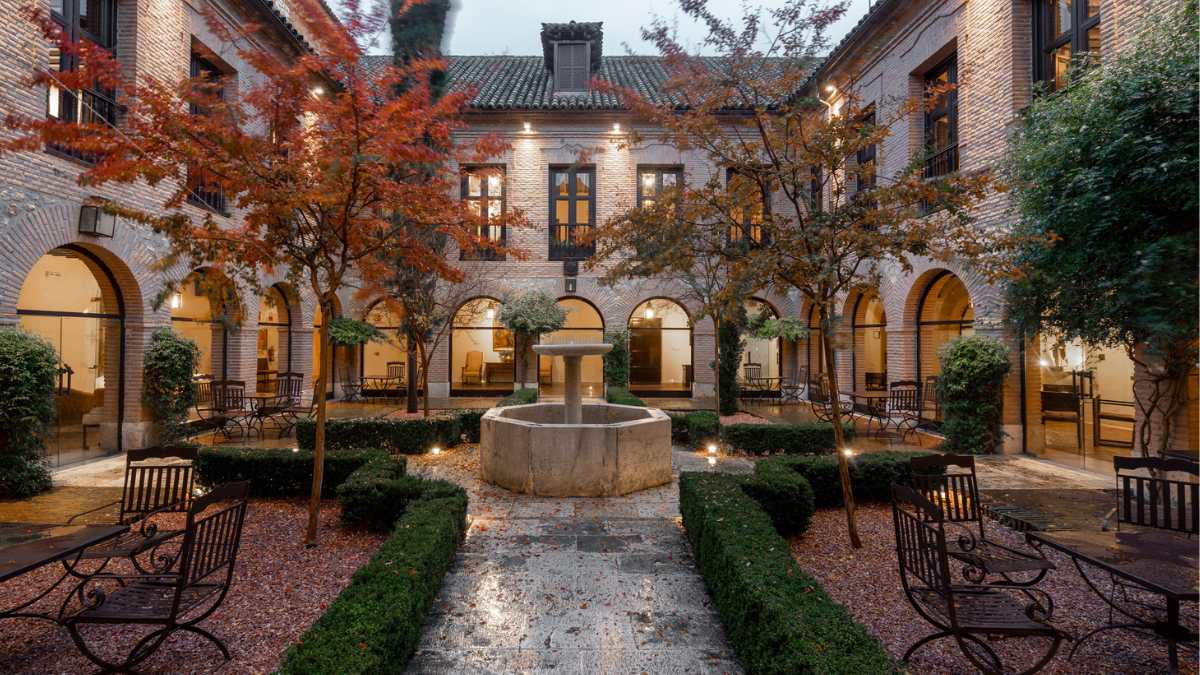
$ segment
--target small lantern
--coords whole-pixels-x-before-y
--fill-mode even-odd
[[[111,238],[115,235],[116,214],[104,210],[104,200],[93,200],[82,205],[80,210],[78,228],[80,233]]]

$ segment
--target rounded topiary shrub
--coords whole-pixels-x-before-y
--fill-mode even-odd
[[[49,488],[51,483],[49,469],[44,458],[46,433],[56,414],[54,395],[57,374],[58,358],[54,347],[42,338],[15,328],[0,328],[0,411],[0,498],[15,498],[28,496]]]
[[[1000,444],[1004,435],[1001,426],[1003,380],[1010,368],[1008,351],[1002,343],[990,337],[974,335],[956,338],[945,344],[939,352],[941,372],[938,382],[938,394],[943,416],[942,431],[945,437],[941,449],[947,452],[977,454],[994,452]]]
[[[160,328],[153,333],[144,355],[143,378],[143,401],[150,409],[159,431],[159,443],[163,445],[173,444],[187,437],[188,410],[196,403],[196,387],[193,378],[199,353],[197,345],[191,340],[183,337],[168,328]]]

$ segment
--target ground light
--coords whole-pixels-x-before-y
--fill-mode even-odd
[[[847,457],[850,457],[854,455],[854,452],[851,448],[847,447],[842,450],[843,454]]]
[[[433,455],[437,455],[441,454],[442,450],[439,446],[433,446],[430,450],[430,451]]]
[[[712,455],[716,454],[718,450],[718,446],[714,443],[710,443],[707,447],[707,452]]]

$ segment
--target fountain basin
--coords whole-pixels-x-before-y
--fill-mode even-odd
[[[565,405],[552,402],[490,409],[481,419],[480,476],[483,481],[514,491],[537,496],[574,497],[616,496],[668,483],[671,479],[671,459],[670,419],[662,410],[599,403],[582,405],[580,423],[563,424]]]

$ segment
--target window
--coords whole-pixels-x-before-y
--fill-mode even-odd
[[[192,163],[187,166],[188,203],[210,210],[222,215],[228,215],[226,199],[222,187],[201,164]],[[190,77],[195,78],[202,78],[206,81],[221,84],[228,74],[223,72],[213,61],[193,51],[190,61]],[[205,115],[210,112],[194,101],[189,109],[193,115]],[[224,98],[223,85],[215,91],[216,96]]]
[[[868,191],[874,188],[876,184],[876,144],[858,148],[856,155],[856,194]],[[873,107],[869,107],[860,118],[864,133],[868,133],[872,131],[876,123],[876,115]]]
[[[1035,80],[1045,83],[1046,88],[1052,91],[1060,89],[1068,83],[1073,56],[1087,52],[1097,57],[1100,52],[1100,0],[1039,0],[1034,24],[1037,59],[1035,65]]]
[[[51,0],[51,16],[72,42],[85,39],[105,49],[112,50],[116,45],[116,0]],[[74,92],[66,92],[55,86],[50,86],[47,93],[47,116],[69,122],[115,124],[117,109],[114,91],[100,87]],[[78,56],[62,53],[56,44],[50,47],[50,71],[68,71],[78,67]],[[53,146],[56,151],[67,152],[76,158],[91,162],[97,158]]]
[[[927,106],[925,116],[925,144],[929,155],[926,161],[924,173],[926,177],[940,176],[956,171],[958,167],[957,91],[952,88],[947,91],[948,86],[957,84],[956,54],[952,54],[948,59],[932,69],[925,75],[925,86],[926,96],[932,98],[932,106]]]
[[[472,218],[476,224],[476,235],[482,239],[502,245],[507,240],[504,225],[505,203],[505,177],[504,166],[481,166],[464,168],[461,183],[461,195]],[[491,249],[462,250],[460,260],[503,260],[505,256]]]
[[[595,167],[550,167],[550,260],[567,260],[588,258],[594,251],[594,244],[583,242],[584,236],[590,232],[595,216]]]
[[[727,173],[727,192],[734,198],[735,210],[731,215],[732,221],[727,234],[730,242],[745,242],[753,244],[765,244],[768,238],[763,226],[765,215],[769,213],[769,194],[765,191],[751,178],[731,168]]]
[[[556,92],[581,93],[587,91],[589,75],[589,53],[590,45],[586,42],[566,42],[555,44],[554,71],[554,88]]]
[[[683,185],[683,171],[681,167],[639,167],[638,173],[637,199],[639,208],[652,208],[665,192],[677,189]]]

